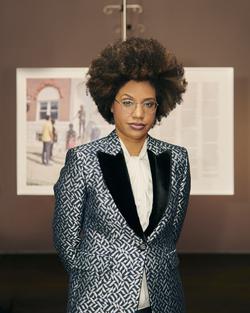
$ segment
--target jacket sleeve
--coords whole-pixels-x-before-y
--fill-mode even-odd
[[[174,237],[175,243],[178,241],[181,231],[182,227],[186,214],[189,201],[190,192],[191,186],[191,182],[190,169],[188,153],[185,147],[184,149],[184,166],[182,166],[182,176],[181,180],[180,187],[177,204],[177,207],[174,219],[173,226]]]
[[[61,170],[59,178],[54,186],[55,204],[55,208],[53,222],[53,239],[55,247],[67,271],[69,272],[77,266],[77,258],[79,250],[79,245],[81,240],[80,235],[83,216],[84,206],[86,199],[86,186],[83,171],[83,160],[78,157],[76,151],[72,147],[67,153],[64,167]]]

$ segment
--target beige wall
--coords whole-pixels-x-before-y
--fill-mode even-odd
[[[43,196],[16,196],[16,86],[15,68],[20,67],[77,67],[88,66],[91,59],[97,55],[101,48],[119,36],[113,30],[119,23],[119,16],[105,16],[102,12],[103,5],[122,1],[46,0],[41,1],[25,0],[0,0],[0,101],[1,105],[0,126],[1,142],[0,165],[0,252],[45,251],[53,251],[51,235],[51,221],[53,213],[53,197]],[[250,42],[249,38],[250,22],[250,2],[246,0],[200,0],[178,1],[169,0],[143,1],[133,1],[144,5],[144,14],[137,20],[146,25],[145,37],[155,37],[176,53],[186,66],[233,66],[235,70],[235,196],[192,196],[182,235],[179,244],[180,251],[191,252],[250,252],[250,143],[249,139],[250,107]]]

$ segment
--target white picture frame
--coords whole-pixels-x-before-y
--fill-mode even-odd
[[[64,164],[66,152],[67,152],[66,141],[67,133],[69,129],[69,124],[72,124],[75,135],[74,143],[68,141],[68,147],[84,143],[97,138],[107,135],[114,127],[106,122],[97,111],[97,108],[90,96],[86,91],[85,81],[88,68],[19,68],[17,71],[17,195],[53,195],[53,186],[58,178],[61,169]],[[46,121],[42,118],[47,113],[56,118],[55,128],[57,133],[57,142],[53,144],[54,155],[52,160],[50,160],[48,166],[42,163],[42,148],[41,134],[43,125]],[[78,112],[83,104],[84,116]]]
[[[97,111],[97,108],[90,96],[86,92],[85,82],[88,68],[17,68],[17,79],[17,195],[53,195],[53,184],[57,181],[61,169],[64,163],[67,147],[69,124],[72,124],[75,132],[75,146],[107,135],[115,127],[106,122]],[[186,67],[185,76],[188,82],[187,90],[183,98],[183,103],[170,113],[167,118],[163,118],[160,126],[156,125],[150,132],[152,136],[174,144],[185,146],[189,153],[192,183],[191,188],[191,195],[234,195],[234,162],[233,109],[233,68],[194,68]],[[51,161],[51,165],[45,166],[41,159],[43,144],[41,134],[45,113],[55,117],[56,121],[54,125],[57,133],[57,141],[53,146],[54,155]],[[85,113],[82,115],[81,104]],[[82,118],[84,114],[84,124]]]

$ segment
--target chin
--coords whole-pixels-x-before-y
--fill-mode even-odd
[[[141,139],[147,137],[148,132],[142,132],[144,133],[137,132],[139,133],[134,132],[132,134],[131,132],[128,136],[131,138],[136,139]]]

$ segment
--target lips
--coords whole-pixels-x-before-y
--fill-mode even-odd
[[[129,125],[132,129],[137,130],[142,130],[145,126],[145,124],[141,123],[129,123]]]

